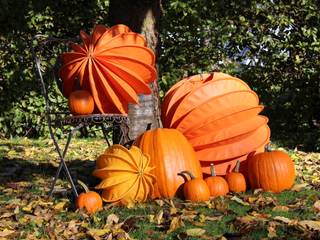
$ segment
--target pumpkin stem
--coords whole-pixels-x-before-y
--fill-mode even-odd
[[[273,150],[271,149],[271,145],[269,142],[265,147],[265,152],[270,152]]]
[[[77,180],[78,184],[82,186],[86,193],[90,192],[89,191],[89,188],[88,187],[85,183],[80,180]]]
[[[189,176],[191,180],[195,179],[195,176],[189,171],[183,171],[177,174],[185,177],[185,174]]]
[[[238,173],[239,172],[240,164],[240,160],[237,160],[236,166],[235,167],[234,172]]]
[[[210,167],[211,176],[215,177],[216,175],[215,168],[213,162],[212,164],[211,162]]]

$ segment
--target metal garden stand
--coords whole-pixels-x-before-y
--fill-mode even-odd
[[[67,44],[71,39],[62,39],[40,35],[35,35],[32,41],[38,41],[37,50],[33,47],[33,42],[31,44],[32,53],[34,58],[37,74],[39,78],[42,93],[45,100],[45,114],[51,139],[52,139],[60,161],[59,165],[49,191],[49,196],[52,196],[56,182],[60,175],[62,169],[63,169],[67,179],[71,185],[72,190],[74,197],[78,198],[78,192],[65,160],[66,155],[72,138],[76,132],[83,127],[93,125],[101,127],[104,136],[107,142],[108,146],[111,146],[108,138],[109,133],[113,133],[113,143],[123,144],[128,141],[128,132],[129,120],[126,114],[97,114],[73,116],[69,113],[53,112],[50,100],[48,94],[48,85],[50,84],[45,81],[44,73],[44,67],[46,72],[50,71],[57,84],[57,78],[56,69],[55,71],[56,66],[48,66],[48,59],[45,58],[44,53],[44,49],[48,47],[48,45],[56,43],[63,43]],[[54,125],[61,128],[68,125],[72,127],[69,131],[67,141],[63,149],[60,148],[57,137],[54,132]],[[67,116],[61,118],[62,114]],[[52,119],[54,115],[56,119]],[[57,120],[57,116],[60,116]]]

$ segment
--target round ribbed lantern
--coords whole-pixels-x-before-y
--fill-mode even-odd
[[[70,43],[70,46],[73,51],[62,54],[62,61],[63,65],[60,70],[60,75],[63,82],[63,93],[67,97],[78,88],[89,91],[93,97],[98,111],[102,113],[127,113],[128,109],[128,103],[138,104],[138,98],[137,94],[150,94],[152,89],[147,85],[156,79],[155,56],[152,50],[146,46],[146,40],[142,35],[132,32],[126,25],[116,25],[110,28],[100,25],[96,25],[91,35],[89,35],[82,31],[79,33],[83,44]]]
[[[245,167],[247,155],[252,152],[262,152],[270,137],[270,130],[267,124],[268,118],[258,114],[263,110],[263,106],[259,104],[259,99],[256,93],[243,81],[227,74],[217,72],[210,74],[200,74],[183,79],[173,86],[166,94],[162,106],[162,119],[164,127],[169,128],[174,128],[182,132],[193,146],[200,161],[203,173],[210,174],[210,164],[214,162],[217,174],[222,175],[233,169],[238,159],[242,162],[242,166]]]

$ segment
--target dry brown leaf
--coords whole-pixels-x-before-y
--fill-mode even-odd
[[[114,214],[109,214],[111,215],[108,215],[107,219],[106,224],[109,225],[117,224],[119,222],[119,218],[118,216]]]
[[[163,222],[163,214],[164,214],[163,210],[160,210],[157,214],[155,218],[156,223],[159,225]]]
[[[245,202],[241,199],[236,196],[234,196],[230,199],[234,201],[235,201],[240,204],[246,206],[251,205],[247,202]]]
[[[307,183],[303,183],[299,184],[295,184],[291,189],[291,191],[294,191],[299,192],[304,189],[308,187],[310,185]]]
[[[268,230],[268,238],[273,238],[277,237],[276,230],[278,223],[273,221],[269,222],[267,230]]]
[[[275,219],[273,220],[275,220],[286,223],[288,224],[292,222],[294,220],[281,216],[277,216],[273,218]]]
[[[174,232],[177,229],[183,226],[184,226],[184,224],[181,218],[182,217],[173,217],[170,223],[170,226],[167,232],[168,233]]]
[[[271,210],[273,211],[284,212],[288,212],[289,210],[290,209],[286,206],[284,206],[278,205],[280,206],[276,206]]]
[[[193,237],[197,237],[203,235],[206,231],[204,229],[200,228],[190,228],[192,229],[187,229],[186,232],[187,236]]]
[[[0,237],[6,237],[14,233],[16,231],[12,230],[6,228],[1,231],[0,232]]]
[[[0,219],[4,218],[8,218],[13,216],[16,214],[13,212],[6,212],[0,216]]]
[[[320,212],[320,200],[318,200],[313,204],[315,205],[313,205],[316,211],[316,212]]]
[[[320,231],[320,221],[304,220],[303,221],[299,221],[298,224],[298,225],[304,228],[309,230]]]
[[[155,201],[161,208],[164,204],[164,201],[161,199],[156,199]]]
[[[88,229],[87,234],[92,237],[96,239],[95,237],[100,237],[111,232],[112,231],[108,228],[103,228],[105,229]]]

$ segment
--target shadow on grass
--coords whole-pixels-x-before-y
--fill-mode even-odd
[[[48,162],[41,162],[28,159],[14,158],[10,159],[4,156],[0,161],[0,185],[4,186],[10,183],[24,181],[34,183],[36,184],[39,180],[43,180],[50,187],[54,176],[56,175],[57,168]],[[92,173],[95,167],[95,162],[88,160],[83,160],[75,159],[77,160],[68,161],[67,165],[74,181],[78,181],[76,180],[79,179],[86,183],[90,188],[98,184],[99,180],[92,176]],[[63,170],[60,174],[60,179],[66,180],[65,174]]]

